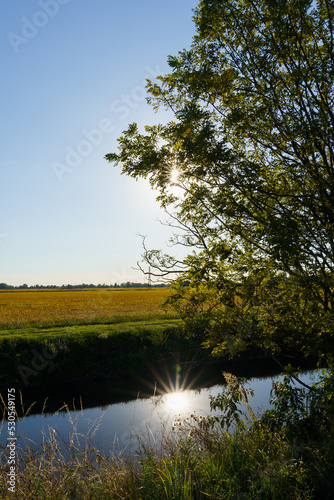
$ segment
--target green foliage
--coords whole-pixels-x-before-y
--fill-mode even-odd
[[[334,468],[334,450],[332,437],[334,429],[333,385],[334,379],[330,362],[330,368],[324,372],[318,383],[306,390],[295,385],[292,375],[286,376],[283,381],[273,383],[271,403],[272,407],[259,416],[254,415],[248,400],[252,393],[246,390],[242,381],[230,374],[225,374],[227,385],[222,393],[212,399],[212,409],[221,410],[221,414],[214,417],[197,417],[193,415],[191,419],[177,421],[176,428],[182,444],[186,443],[191,463],[191,456],[199,457],[196,466],[191,471],[194,484],[200,483],[200,490],[214,498],[237,498],[243,495],[247,498],[331,498],[334,492],[333,474]]]
[[[245,381],[234,376],[232,374],[224,373],[224,375],[227,385],[227,390],[226,390],[215,397],[210,396],[211,401],[210,404],[211,410],[218,410],[223,411],[223,414],[208,419],[209,423],[219,422],[222,428],[230,428],[232,424],[237,426],[237,429],[243,429],[248,415],[255,416],[249,404],[249,397],[253,395],[253,390],[245,390],[244,383]],[[240,404],[243,404],[245,408],[240,407]]]
[[[292,379],[290,375],[286,375],[283,381],[274,382],[272,390],[271,399],[272,409],[268,409],[262,417],[261,422],[267,427],[271,429],[284,429],[287,436],[306,442],[317,439],[321,439],[329,433],[333,432],[334,410],[334,398],[333,400],[334,388],[333,363],[330,359],[328,369],[324,370],[319,382],[307,389],[296,386],[296,382]]]
[[[119,140],[119,152],[106,155],[106,159],[122,166],[124,173],[135,178],[149,178],[152,186],[160,189],[159,203],[170,213],[172,226],[179,225],[181,232],[173,241],[195,249],[182,262],[156,253],[145,252],[144,258],[165,277],[174,269],[178,274],[173,302],[193,328],[197,318],[201,327],[206,326],[208,341],[217,355],[228,352],[232,354],[256,346],[268,350],[323,351],[333,344],[334,276],[334,143],[333,139],[334,65],[334,5],[332,0],[255,0],[201,0],[195,12],[196,35],[190,48],[168,59],[171,72],[148,84],[149,101],[155,108],[166,107],[173,111],[176,119],[164,125],[147,126],[143,135],[133,123]],[[171,173],[175,168],[179,171],[178,180],[172,182]]]

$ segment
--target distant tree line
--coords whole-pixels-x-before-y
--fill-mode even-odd
[[[0,290],[10,290],[33,289],[83,289],[92,288],[90,289],[99,288],[152,288],[150,287],[158,288],[167,287],[170,285],[164,284],[156,284],[152,285],[147,283],[137,283],[127,281],[129,282],[118,284],[117,283],[111,284],[98,284],[98,285],[82,283],[83,284],[73,285],[69,284],[60,286],[56,285],[40,285],[38,284],[29,286],[26,284],[19,285],[17,286],[9,285],[6,283],[0,283]]]

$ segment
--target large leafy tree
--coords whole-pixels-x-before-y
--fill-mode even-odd
[[[170,223],[180,229],[174,241],[190,247],[188,257],[180,262],[157,252],[145,251],[145,258],[164,276],[175,270],[179,275],[175,282],[172,300],[192,329],[199,325],[207,335],[207,341],[216,355],[259,347],[271,350],[300,350],[315,352],[331,342],[334,323],[334,114],[333,107],[334,51],[334,1],[328,0],[202,0],[195,11],[194,19],[197,31],[190,48],[169,59],[170,73],[148,82],[148,102],[158,109],[162,106],[172,110],[175,118],[166,125],[150,126],[142,134],[133,123],[119,140],[119,151],[105,156],[110,161],[123,166],[123,173],[131,176],[149,178],[152,186],[160,189],[159,201],[171,216]]]

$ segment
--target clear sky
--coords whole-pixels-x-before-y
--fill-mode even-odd
[[[197,3],[193,0],[36,0],[4,1],[0,20],[2,73],[1,111],[0,204],[0,281],[13,285],[101,283],[144,281],[142,274],[133,270],[142,253],[140,234],[146,235],[149,248],[163,248],[171,232],[158,222],[164,215],[145,181],[137,182],[120,174],[120,169],[112,167],[104,158],[105,154],[116,150],[118,138],[129,123],[137,122],[140,127],[166,120],[166,114],[157,115],[145,101],[145,78],[168,72],[167,56],[189,46],[194,33],[193,10]]]

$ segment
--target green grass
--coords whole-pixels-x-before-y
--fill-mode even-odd
[[[111,335],[121,332],[144,328],[149,329],[159,329],[171,326],[179,326],[181,321],[174,317],[170,317],[166,318],[166,315],[156,316],[151,315],[145,316],[139,315],[130,319],[123,316],[115,317],[107,321],[101,321],[97,319],[88,323],[84,322],[73,321],[73,325],[68,321],[50,325],[46,324],[11,328],[0,329],[0,342],[5,338],[11,338],[29,336],[44,336],[73,335],[101,334],[105,332]]]
[[[72,319],[68,319],[36,320],[36,321],[8,324],[0,328],[0,338],[2,334],[8,335],[11,332],[20,332],[20,333],[43,330],[62,327],[75,326],[104,325],[110,325],[124,323],[135,323],[140,322],[149,324],[149,323],[158,321],[166,321],[179,319],[178,315],[174,313],[166,312],[161,314],[157,313],[133,314],[129,315],[117,314],[110,317],[103,317],[96,316],[92,318]]]

